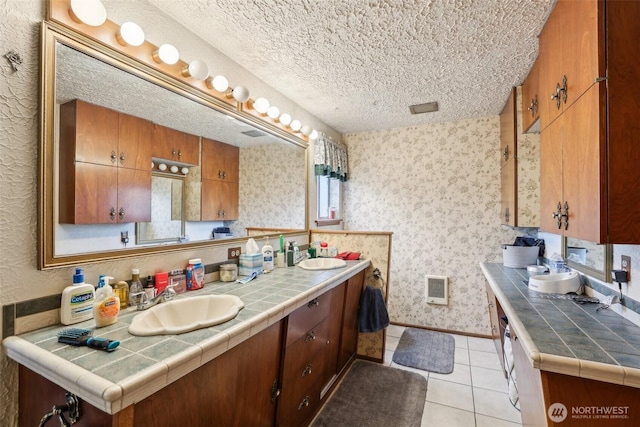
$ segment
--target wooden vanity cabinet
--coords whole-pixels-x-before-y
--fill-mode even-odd
[[[216,220],[234,220],[238,218],[239,190],[239,148],[234,146],[205,138],[202,138],[202,161],[201,206],[201,221]]]
[[[153,146],[152,153],[154,158],[166,159],[170,161],[192,165],[198,165],[200,160],[199,151],[199,137],[160,125],[154,123],[153,136]]]
[[[74,100],[60,106],[59,173],[59,222],[75,224],[100,224],[151,221],[151,145],[152,123],[79,100]]]

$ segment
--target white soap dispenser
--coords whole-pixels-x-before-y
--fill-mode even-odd
[[[101,283],[100,286],[96,292],[95,301],[93,307],[93,315],[97,327],[102,327],[110,325],[116,322],[120,309],[120,301],[118,296],[114,293],[112,288],[109,283],[110,279],[114,278],[106,275],[104,278],[104,284]]]
[[[274,264],[273,247],[271,246],[268,238],[266,238],[266,244],[262,247],[263,270],[265,272],[271,272],[274,268]]]
[[[93,316],[93,306],[95,298],[95,287],[91,284],[84,283],[84,278],[83,269],[77,267],[73,276],[73,285],[68,286],[64,289],[62,294],[60,315],[62,324],[69,325],[91,319]]]

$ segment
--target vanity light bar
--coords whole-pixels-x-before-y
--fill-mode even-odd
[[[132,22],[126,22],[119,26],[107,19],[107,11],[101,0],[51,0],[49,4],[51,19],[110,46],[117,51],[124,51],[146,64],[160,69],[167,74],[172,74],[177,70],[178,77],[186,78],[185,82],[192,86],[208,92],[216,91],[211,95],[229,104],[236,103],[239,111],[245,106],[247,112],[258,118],[265,120],[265,116],[285,131],[298,136],[305,140],[313,140],[318,133],[308,125],[303,125],[299,120],[295,120],[287,113],[281,114],[279,109],[271,104],[264,98],[259,98],[255,101],[251,101],[249,89],[241,84],[232,89],[224,76],[209,77],[209,68],[205,62],[197,59],[186,63],[180,59],[178,50],[172,44],[163,44],[157,47],[145,40],[145,34],[141,27]],[[83,25],[94,27],[106,26],[98,31],[88,30]],[[151,46],[151,56],[144,57],[143,52]],[[108,34],[112,27],[113,31],[111,39]],[[145,50],[135,50],[143,46]]]

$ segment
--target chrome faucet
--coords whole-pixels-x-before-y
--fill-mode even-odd
[[[161,302],[165,302],[170,300],[177,294],[173,288],[178,285],[173,284],[167,286],[164,290],[153,298],[149,298],[146,292],[140,292],[131,294],[131,297],[137,297],[137,310],[142,311],[154,306]]]

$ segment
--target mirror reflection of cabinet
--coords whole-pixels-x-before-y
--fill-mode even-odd
[[[60,105],[60,208],[59,217],[61,223],[82,224],[105,224],[122,222],[150,221],[151,173],[149,167],[151,156],[150,138],[152,126],[150,122],[77,100]]]
[[[201,200],[201,221],[214,220],[233,220],[238,218],[239,186],[239,148],[210,139],[202,138],[202,160],[201,169],[202,173]]]
[[[199,164],[199,137],[178,131],[158,124],[154,124],[153,135],[153,157],[186,164],[195,165]]]

